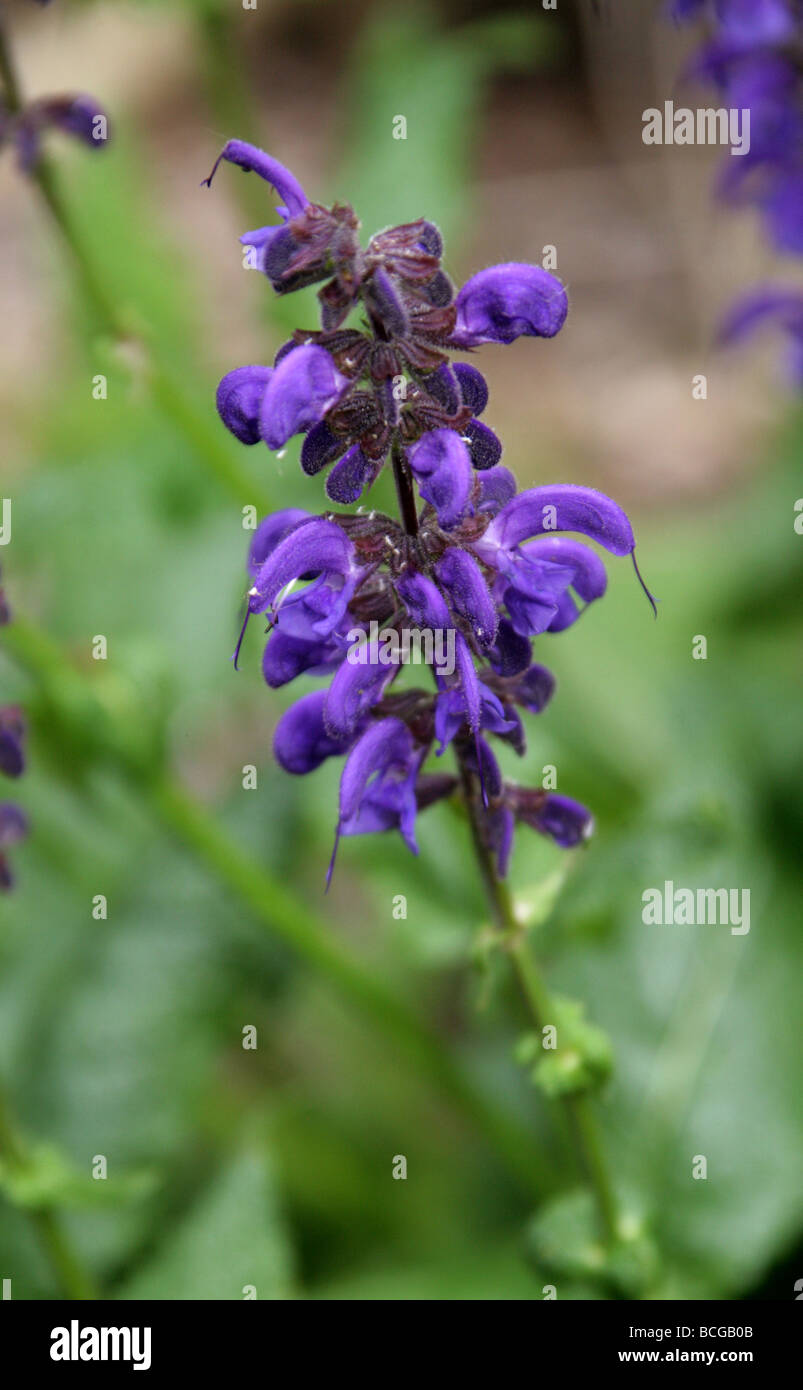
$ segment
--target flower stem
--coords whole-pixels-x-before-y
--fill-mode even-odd
[[[37,1231],[41,1243],[49,1259],[58,1285],[65,1298],[82,1301],[95,1299],[98,1295],[91,1276],[74,1250],[62,1226],[56,1211],[51,1203],[36,1207],[29,1207],[25,1209]],[[5,1095],[0,1090],[0,1153],[10,1168],[25,1168],[28,1156],[27,1149],[10,1115],[10,1109]]]
[[[407,535],[415,536],[418,532],[418,520],[415,496],[409,465],[397,435],[394,432],[391,449],[394,478],[402,521]]]
[[[477,800],[470,773],[462,758],[458,757],[462,787],[478,864],[502,945],[510,958],[516,977],[537,1031],[556,1016],[547,986],[531,949],[526,929],[517,921],[509,890],[497,873],[493,858],[484,841],[477,813]],[[618,1228],[617,1203],[606,1165],[595,1115],[586,1096],[564,1096],[561,1102],[566,1117],[572,1142],[595,1198],[601,1235],[607,1244],[614,1239]]]

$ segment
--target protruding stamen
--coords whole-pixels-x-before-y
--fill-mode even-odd
[[[251,615],[251,608],[247,607],[245,616],[234,652],[231,659],[233,661],[235,670],[239,669],[238,664],[239,656],[245,633],[248,622]]]
[[[639,582],[647,597],[651,605],[656,619],[658,615],[656,600],[648,588],[639,570],[635,555],[635,549],[631,553],[631,557],[635,572]]]

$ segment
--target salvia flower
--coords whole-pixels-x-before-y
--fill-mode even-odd
[[[738,158],[725,157],[719,182],[719,194],[732,205],[747,205],[758,209],[769,241],[779,254],[797,256],[803,255],[803,5],[800,0],[672,0],[668,12],[678,23],[706,20],[705,36],[686,74],[714,86],[723,105],[749,115],[749,141]],[[790,375],[795,385],[803,385],[798,331],[794,325],[794,311],[784,304],[785,292],[750,290],[727,318],[719,334],[722,342],[738,341],[765,320],[787,329],[791,338]]]
[[[401,511],[397,518],[365,507],[316,515],[287,508],[263,519],[250,545],[246,620],[259,613],[268,621],[262,671],[270,687],[284,686],[302,673],[323,678],[325,687],[302,696],[279,720],[274,737],[275,759],[291,775],[306,775],[330,758],[343,758],[332,867],[340,838],[394,829],[415,853],[417,813],[460,789],[467,796],[486,851],[505,874],[517,824],[527,825],[567,849],[585,842],[592,830],[592,815],[569,797],[507,782],[488,739],[497,739],[521,756],[527,747],[522,714],[538,714],[550,703],[556,682],[546,667],[532,660],[532,638],[565,630],[606,591],[606,567],[587,539],[616,556],[636,556],[629,518],[611,499],[590,488],[557,484],[517,492],[514,476],[501,462],[503,444],[482,417],[489,403],[488,385],[477,367],[452,357],[483,344],[508,345],[520,338],[552,338],[567,319],[567,297],[560,280],[539,267],[513,262],[481,270],[456,292],[441,264],[442,239],[435,225],[423,219],[385,230],[361,247],[352,208],[313,204],[288,169],[250,145],[230,140],[213,168],[226,161],[263,178],[279,197],[278,222],[245,235],[259,266],[279,294],[319,281],[320,328],[298,330],[270,364],[235,368],[221,380],[216,401],[222,422],[242,443],[278,449],[301,434],[301,467],[310,476],[326,472],[326,496],[340,507],[360,500],[385,466],[392,469]],[[412,689],[398,679],[403,662],[387,652],[412,633],[432,637],[427,686]],[[459,776],[425,767],[451,748],[457,755]],[[365,318],[362,329],[342,325],[358,304]]]
[[[107,115],[94,98],[83,94],[65,94],[34,100],[17,112],[10,112],[0,103],[0,145],[5,144],[14,149],[19,167],[28,174],[36,167],[42,152],[44,136],[51,130],[59,131],[76,139],[91,149],[100,150],[106,146],[109,136]]]

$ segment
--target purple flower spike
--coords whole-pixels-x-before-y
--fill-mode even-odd
[[[465,442],[451,429],[439,429],[427,433],[407,452],[410,466],[418,482],[421,496],[436,509],[440,526],[448,529],[456,525],[465,515],[468,508],[472,484],[471,458]]]
[[[606,589],[605,565],[582,536],[635,561],[633,534],[626,514],[602,493],[576,486],[534,487],[517,497],[514,475],[499,463],[503,445],[481,418],[488,404],[488,385],[475,366],[449,360],[450,349],[556,335],[566,318],[566,293],[558,279],[538,267],[514,263],[495,266],[472,277],[457,295],[441,265],[442,239],[435,225],[419,220],[379,231],[363,249],[353,208],[309,203],[291,173],[252,146],[230,141],[220,157],[270,181],[283,201],[280,225],[259,228],[240,239],[256,253],[252,258],[281,295],[326,280],[317,293],[320,328],[296,329],[268,367],[246,367],[229,374],[219,387],[218,406],[225,424],[242,442],[278,449],[301,432],[301,468],[310,477],[327,471],[326,494],[339,510],[317,517],[291,507],[264,519],[250,544],[248,612],[268,614],[262,669],[268,687],[283,687],[301,675],[326,676],[329,688],[305,697],[281,718],[274,737],[277,761],[292,774],[306,774],[332,755],[345,755],[329,884],[341,836],[397,830],[415,852],[415,813],[457,790],[463,793],[476,837],[504,876],[511,855],[515,820],[523,820],[567,848],[590,834],[590,814],[570,799],[506,784],[489,741],[499,738],[520,757],[527,751],[524,712],[539,714],[553,697],[554,677],[532,659],[532,636],[565,629]],[[753,123],[755,163],[761,173],[794,131],[777,111],[777,71],[744,72],[743,51],[731,42],[709,59],[724,87],[738,74],[746,99],[728,105],[763,106],[763,127]],[[393,469],[399,511],[387,515],[377,507],[343,512],[372,486],[385,465]],[[426,758],[452,747],[459,775],[421,775]],[[427,663],[431,680],[417,683],[395,677],[408,659]],[[770,217],[777,185],[769,177],[761,190]],[[796,194],[777,215],[791,226]],[[732,196],[744,196],[741,182],[732,180]],[[788,55],[779,54],[783,84]]]
[[[456,347],[474,347],[486,343],[510,344],[520,336],[553,337],[562,327],[568,311],[568,303],[565,289],[556,277],[539,267],[523,263],[506,263],[478,272],[460,290],[456,298],[457,320],[451,342]]]
[[[272,186],[282,201],[282,205],[277,209],[285,220],[301,213],[309,202],[302,187],[289,170],[278,161],[251,144],[237,140],[229,140],[217,158],[210,174],[202,183],[210,187],[221,160],[233,163],[247,172],[255,172]]]
[[[345,745],[342,741],[332,737],[325,727],[323,716],[323,707],[326,695],[325,691],[316,691],[302,697],[281,716],[274,734],[273,748],[276,759],[286,771],[295,775],[304,775],[320,766],[328,757],[343,753]]]
[[[465,551],[453,547],[446,551],[436,567],[436,575],[439,582],[447,591],[454,610],[467,621],[479,645],[484,648],[490,647],[495,640],[498,623],[498,613],[493,599],[477,562]]]
[[[235,369],[223,377],[217,389],[216,402],[218,412],[225,426],[245,445],[254,445],[260,441],[259,417],[261,405],[268,384],[273,374],[273,369],[265,366],[253,365]]]
[[[298,347],[284,357],[274,371],[262,400],[260,416],[260,432],[265,443],[273,450],[281,448],[296,433],[317,424],[338,399],[343,390],[349,385],[348,380],[336,370],[331,354],[314,343]]]
[[[282,589],[293,580],[318,572],[338,574],[344,577],[350,573],[354,560],[354,548],[342,529],[333,522],[323,518],[316,518],[292,530],[278,545],[268,557],[256,577],[254,585],[249,592],[249,612],[263,612],[271,606]]]

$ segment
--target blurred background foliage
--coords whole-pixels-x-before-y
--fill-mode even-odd
[[[423,214],[442,225],[455,278],[488,261],[532,257],[554,242],[573,305],[565,340],[481,353],[507,458],[522,482],[573,481],[606,486],[634,517],[641,566],[662,603],[655,624],[627,566],[611,562],[609,595],[572,630],[536,645],[560,685],[553,706],[529,727],[529,750],[516,780],[540,782],[543,765],[557,766],[559,788],[594,806],[598,833],[533,935],[555,990],[581,999],[613,1039],[617,1066],[599,1107],[612,1174],[629,1212],[652,1231],[660,1257],[643,1286],[649,1298],[792,1297],[791,1254],[800,1235],[800,750],[799,602],[803,544],[794,529],[803,422],[757,360],[732,366],[706,352],[712,326],[683,259],[665,260],[666,243],[711,216],[706,181],[685,202],[672,164],[657,208],[631,193],[643,82],[663,93],[651,28],[626,5],[631,28],[583,3],[546,16],[529,6],[262,3],[254,13],[217,1],[102,5],[10,12],[26,85],[90,89],[112,110],[113,144],[96,158],[53,141],[57,183],[94,275],[112,300],[117,325],[101,322],[56,227],[5,156],[3,170],[4,317],[18,324],[3,355],[4,494],[13,497],[13,537],[1,560],[18,623],[0,657],[3,700],[23,702],[31,721],[30,768],[19,791],[35,831],[15,856],[19,887],[0,903],[0,1068],[17,1159],[0,1162],[0,1272],[18,1297],[56,1297],[66,1287],[47,1222],[53,1214],[97,1288],[111,1298],[257,1298],[541,1298],[549,1281],[563,1298],[606,1297],[565,1137],[512,1055],[527,1020],[502,963],[476,949],[487,915],[462,819],[446,806],[425,813],[418,860],[388,836],[345,842],[331,894],[321,891],[335,820],[337,765],[296,783],[271,764],[271,729],[291,697],[263,687],[255,630],[236,677],[230,664],[244,582],[243,506],[322,506],[319,481],[302,477],[293,447],[281,461],[226,438],[213,409],[216,379],[241,361],[268,360],[294,324],[312,322],[313,293],[276,303],[264,281],[243,271],[236,233],[271,219],[272,198],[256,180],[222,169],[211,193],[198,187],[226,135],[253,138],[291,165],[314,197],[352,200],[367,230]],[[752,930],[643,926],[641,892],[664,883],[750,888]],[[522,829],[511,876],[525,898],[567,860]],[[614,50],[632,94],[635,138],[609,104],[595,110],[602,60]],[[599,224],[599,172],[631,197],[628,223]],[[383,991],[427,1031],[382,1025]],[[356,981],[317,948],[321,938],[358,964]],[[711,400],[690,405],[692,371],[707,370]],[[660,305],[685,301],[684,324],[661,329]],[[578,216],[608,252],[583,258]],[[92,898],[107,895],[108,921],[92,920]],[[407,1182],[390,1177],[395,1154],[407,1155]],[[108,660],[91,660],[92,638],[107,636]],[[91,1180],[94,1156],[107,1157],[108,1181]],[[407,116],[407,142],[390,138],[396,114]],[[92,399],[92,378],[107,374],[108,399]],[[242,790],[244,765],[258,767],[258,789]],[[632,453],[617,467],[617,443],[626,428]],[[707,1181],[690,1176],[697,1154],[708,1159]],[[696,635],[707,636],[707,660],[691,659]],[[242,1049],[245,1026],[258,1028],[258,1049]],[[379,993],[355,1009],[366,975]],[[398,893],[407,895],[406,920],[391,913]]]

